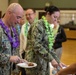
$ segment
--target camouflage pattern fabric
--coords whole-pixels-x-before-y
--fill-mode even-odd
[[[18,55],[18,50],[15,49],[11,50],[11,46],[10,42],[7,37],[5,33],[4,32],[4,31],[1,27],[0,25],[0,75],[11,75],[12,69],[12,63],[10,63],[9,59],[11,55]]]
[[[59,63],[60,62],[57,57],[53,50],[49,50],[48,45],[48,36],[46,32],[45,26],[43,20],[41,20],[35,23],[35,24],[31,26],[30,30],[29,30],[27,38],[28,38],[27,43],[26,51],[26,55],[25,59],[29,60],[28,61],[37,63],[37,67],[33,68],[26,69],[26,73],[29,75],[50,75],[50,69],[49,62],[53,61],[51,60],[53,59],[57,59],[55,60]]]

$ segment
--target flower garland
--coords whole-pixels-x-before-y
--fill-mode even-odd
[[[49,45],[48,45],[50,50],[51,50],[54,42],[54,38],[53,27],[49,24],[44,16],[42,16],[42,18],[44,22],[45,28],[46,26],[46,30],[48,37]]]
[[[26,37],[28,35],[28,31],[29,23],[27,21],[24,28],[24,33]]]
[[[14,38],[11,37],[10,32],[10,31],[7,26],[5,26],[3,22],[1,21],[3,20],[0,20],[0,24],[1,26],[4,30],[11,44],[13,48],[15,48],[19,46],[19,41],[17,33],[15,28],[13,27],[12,26],[12,30],[14,34]]]
[[[29,35],[28,34],[29,28],[32,27],[30,26],[34,24],[33,23],[36,23],[38,20],[36,17],[34,21],[32,24],[31,24],[27,21],[26,21],[24,29],[25,36]]]

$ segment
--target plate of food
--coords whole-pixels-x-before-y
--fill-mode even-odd
[[[37,66],[37,64],[32,62],[27,62],[29,63],[23,62],[25,63],[18,63],[17,66],[24,68],[32,68]]]

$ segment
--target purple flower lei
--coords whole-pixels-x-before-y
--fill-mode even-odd
[[[6,27],[0,18],[0,24],[1,26],[4,30],[7,35],[8,39],[9,39],[10,43],[13,43],[11,44],[13,48],[17,48],[18,47],[20,43],[18,37],[16,30],[13,26],[12,29],[12,30],[14,34],[14,38],[11,37],[10,32],[10,31],[7,26]]]

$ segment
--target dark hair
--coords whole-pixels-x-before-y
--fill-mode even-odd
[[[46,6],[45,9],[46,13],[49,12],[50,14],[50,15],[57,11],[60,11],[60,9],[55,6]]]

